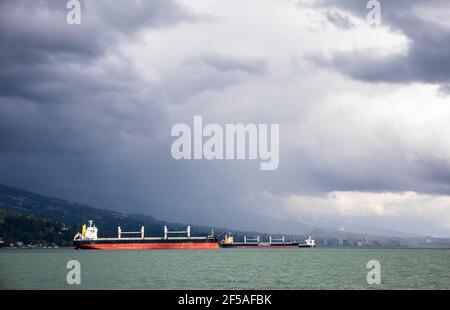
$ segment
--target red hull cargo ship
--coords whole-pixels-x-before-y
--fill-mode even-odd
[[[219,245],[217,237],[213,234],[205,237],[191,237],[190,232],[190,226],[188,226],[186,231],[169,231],[164,225],[164,237],[144,237],[144,226],[137,232],[124,232],[118,226],[118,238],[97,238],[98,229],[94,226],[92,221],[89,221],[89,227],[83,224],[82,233],[77,233],[73,242],[74,249],[112,250],[136,250],[169,249],[218,249]],[[186,236],[177,237],[169,236],[175,234],[186,234]],[[122,237],[125,235],[141,235],[137,237]]]

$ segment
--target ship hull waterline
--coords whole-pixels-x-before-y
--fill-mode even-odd
[[[291,249],[298,248],[300,243],[294,242],[290,243],[280,244],[273,244],[275,243],[270,244],[256,243],[234,243],[230,244],[222,243],[220,245],[221,248],[230,249],[283,249]]]
[[[201,249],[219,249],[219,244],[216,239],[208,239],[204,238],[195,240],[191,239],[178,240],[168,239],[149,240],[141,239],[126,240],[122,239],[104,240],[99,239],[97,240],[76,240],[72,243],[75,249],[90,250],[143,250],[184,249]]]
[[[228,249],[296,249],[300,247],[298,246],[221,246],[221,248]]]
[[[191,243],[169,244],[160,244],[156,243],[152,244],[139,244],[131,243],[129,244],[85,244],[75,245],[75,249],[90,250],[148,250],[179,249],[190,249],[203,250],[217,249],[219,248],[218,244],[210,243]]]

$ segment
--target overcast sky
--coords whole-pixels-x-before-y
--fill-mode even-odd
[[[245,229],[296,232],[305,224],[354,230],[358,227],[373,227],[419,234],[450,237],[450,18],[450,3],[446,0],[382,1],[382,25],[367,25],[367,1],[295,0],[194,0],[176,1],[82,0],[81,25],[67,25],[65,1],[3,0],[0,5],[0,183],[122,212],[139,212],[167,220]],[[171,156],[171,127],[179,122],[192,124],[194,115],[202,115],[204,123],[280,123],[280,164],[276,171],[259,171],[259,161],[176,161]]]

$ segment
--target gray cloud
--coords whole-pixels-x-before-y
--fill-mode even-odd
[[[450,94],[450,83],[448,84],[444,84],[440,85],[439,92],[440,90],[441,94],[446,95]]]
[[[342,14],[336,11],[328,11],[327,13],[327,17],[328,21],[335,25],[337,27],[346,29],[350,29],[354,27],[355,25],[351,21],[349,17]]]
[[[382,26],[389,26],[393,31],[397,31],[405,35],[410,41],[409,49],[406,55],[398,55],[394,54],[382,57],[374,55],[374,51],[356,50],[349,52],[336,52],[331,59],[315,58],[316,62],[323,65],[330,66],[353,78],[370,82],[383,82],[400,83],[419,82],[445,84],[450,81],[450,61],[448,56],[450,52],[450,27],[439,22],[438,17],[431,19],[427,19],[419,12],[425,5],[423,1],[381,1],[382,15]],[[368,11],[365,6],[366,1],[352,0],[348,1],[319,1],[319,4],[332,10],[335,7],[348,11],[364,20]],[[449,9],[448,1],[435,0],[426,2],[426,8],[436,10],[434,11]]]
[[[0,61],[2,68],[0,73],[1,115],[3,127],[12,126],[2,131],[2,149],[21,144],[29,148],[34,146],[52,151],[48,144],[52,142],[57,149],[64,143],[64,131],[67,135],[67,140],[74,136],[94,140],[87,144],[96,145],[95,141],[108,141],[112,139],[96,137],[96,132],[111,136],[117,134],[117,128],[110,131],[100,128],[103,126],[120,127],[121,121],[125,127],[125,121],[139,113],[156,112],[157,108],[152,105],[153,98],[149,94],[142,91],[145,87],[130,63],[123,56],[118,63],[108,63],[105,59],[106,53],[114,48],[119,41],[149,27],[167,27],[183,21],[191,21],[195,17],[187,9],[172,1],[101,1],[82,1],[82,25],[68,25],[65,20],[66,9],[64,1],[1,1],[0,6],[0,40],[2,47],[0,54]],[[94,131],[84,137],[80,136],[86,125]],[[72,141],[70,149],[83,146],[83,141]],[[31,135],[46,142],[31,141],[23,135]],[[13,124],[21,118],[28,121],[23,124]],[[14,137],[15,132],[24,134]],[[127,19],[119,19],[122,14]],[[155,120],[161,118],[155,115]],[[49,104],[56,105],[48,108]]]
[[[72,56],[78,61],[83,60],[87,61],[91,57],[97,56],[105,51],[118,41],[132,36],[137,32],[154,27],[169,27],[181,22],[195,21],[195,16],[186,9],[172,1],[96,1],[88,0],[82,1],[82,24],[75,26],[67,24],[65,2],[56,0],[44,1],[30,1],[26,0],[19,3],[12,1],[2,1],[0,5],[1,11],[0,33],[2,45],[2,61],[8,63],[16,59],[23,63],[33,63],[33,61],[52,60],[56,57],[64,57],[65,60],[70,61]]]
[[[263,59],[257,59],[245,57],[236,57],[225,55],[213,54],[209,53],[201,56],[199,59],[207,65],[212,67],[222,72],[239,71],[245,72],[253,74],[264,74],[267,70],[267,65]]]
[[[171,1],[100,1],[82,1],[82,11],[83,23],[75,26],[66,24],[66,16],[65,1],[22,1],[18,3],[14,1],[1,1],[0,6],[0,40],[2,47],[0,54],[0,63],[3,69],[0,78],[0,90],[3,95],[12,96],[27,96],[32,99],[44,92],[52,92],[52,83],[58,83],[57,88],[71,87],[76,89],[71,83],[85,83],[85,86],[102,83],[109,83],[98,80],[87,81],[87,74],[78,68],[72,68],[70,64],[86,65],[86,69],[94,65],[95,61],[121,40],[132,37],[134,33],[150,27],[167,27],[183,21],[190,21],[195,20],[193,14]],[[122,75],[117,75],[113,78],[129,80],[128,68],[124,68]],[[45,81],[40,80],[42,76],[46,77]],[[38,86],[44,84],[50,88]],[[71,81],[64,80],[67,76]]]
[[[162,76],[163,87],[154,86],[140,77],[130,61],[117,50],[117,45],[146,29],[165,29],[181,22],[195,22],[195,16],[175,1],[83,1],[82,25],[70,26],[65,23],[65,2],[57,1],[1,1],[0,38],[3,47],[0,53],[2,68],[0,75],[0,170],[3,182],[53,195],[128,212],[141,212],[181,221],[193,220],[206,223],[214,217],[215,210],[205,214],[205,201],[215,201],[219,193],[214,191],[210,198],[197,190],[203,187],[220,187],[220,183],[198,177],[199,182],[193,182],[195,172],[174,164],[167,152],[170,148],[168,139],[170,130],[164,105],[183,100],[203,90],[220,88],[235,83],[237,72],[260,71],[253,64],[234,59],[219,63],[223,58],[215,58],[216,63],[205,61],[206,68],[199,78],[190,75],[197,65],[187,64],[185,78],[181,70]],[[221,76],[220,64],[230,66],[229,76]],[[236,188],[222,191],[223,197],[231,195]],[[112,63],[107,60],[110,54],[120,58]],[[212,79],[212,70],[217,71]]]
[[[434,106],[437,112],[424,124],[411,122],[395,109],[400,103],[373,102],[368,94],[371,90],[353,81],[321,72],[307,62],[302,51],[321,50],[308,42],[309,31],[291,27],[309,20],[285,15],[276,10],[282,2],[273,1],[274,15],[269,17],[257,7],[253,17],[219,14],[210,8],[212,20],[199,22],[198,15],[176,1],[83,1],[82,25],[70,26],[65,24],[65,1],[0,1],[0,65],[0,182],[102,207],[128,212],[140,212],[171,220],[249,229],[298,232],[300,224],[280,219],[279,197],[294,195],[320,195],[333,191],[397,191],[412,190],[422,193],[450,194],[447,184],[450,169],[446,160],[444,137],[434,134],[447,128],[446,111],[439,103]],[[210,123],[279,123],[281,127],[281,157],[279,169],[270,173],[260,172],[256,161],[174,161],[170,156],[170,127],[177,122],[192,122],[193,116],[201,114]],[[445,64],[438,66],[431,54],[443,61],[445,46],[439,41],[447,35],[445,27],[430,25],[412,14],[408,5],[399,27],[395,19],[386,18],[393,29],[407,33],[414,43],[409,55],[378,59],[376,54],[335,54],[331,60],[315,57],[315,62],[332,71],[337,69],[355,78],[367,81],[399,82],[420,81],[444,84],[449,71]],[[331,13],[325,17],[342,31],[352,31],[355,27],[344,13]],[[365,9],[348,0],[345,5],[329,7],[330,13],[345,10],[364,17]],[[412,121],[421,117],[420,104],[413,102],[408,107]],[[390,85],[384,92],[396,92],[395,86]],[[435,36],[424,38],[437,29]]]

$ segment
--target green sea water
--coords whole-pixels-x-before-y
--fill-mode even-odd
[[[332,249],[316,248],[314,249],[227,249],[199,251],[181,250],[137,251],[77,251],[70,249],[32,250],[0,250],[0,289],[7,289],[450,289],[450,250],[446,249]],[[81,285],[69,285],[66,281],[66,265],[69,260],[76,260],[80,262]],[[368,285],[366,278],[369,271],[366,265],[369,260],[378,260],[381,265],[381,285]]]

